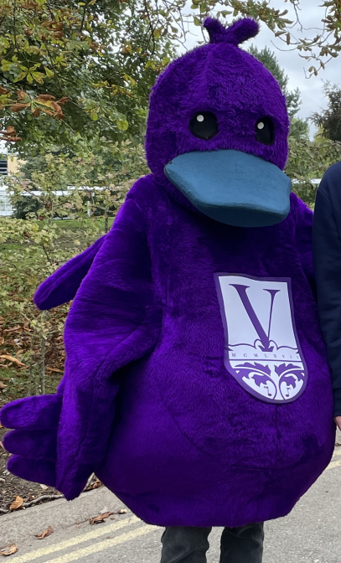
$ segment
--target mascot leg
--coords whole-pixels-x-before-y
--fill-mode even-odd
[[[209,547],[208,537],[212,529],[209,527],[202,528],[198,527],[167,527],[162,537],[162,542],[163,546],[162,551],[161,563],[206,563],[206,553]],[[264,525],[262,523],[233,528],[224,528],[221,538],[221,552],[220,563],[261,563],[262,561],[264,534]]]
[[[208,536],[211,531],[212,527],[199,528],[201,527],[189,527],[175,526],[166,528],[161,540],[163,545],[162,552],[161,563],[206,563],[206,553],[209,547]]]
[[[264,526],[262,522],[258,524],[252,524],[240,527],[232,528],[225,528],[221,537],[221,556],[220,563],[261,563],[263,551],[264,531]]]

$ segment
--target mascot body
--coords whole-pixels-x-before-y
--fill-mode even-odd
[[[57,487],[69,500],[79,495],[92,471],[144,521],[164,526],[240,526],[286,515],[329,463],[334,446],[331,382],[314,299],[311,247],[312,212],[290,191],[290,182],[282,171],[287,157],[288,116],[281,90],[269,71],[237,45],[257,33],[257,24],[247,18],[226,29],[210,18],[204,23],[210,34],[210,43],[192,51],[170,65],[157,82],[151,97],[146,146],[151,175],[139,180],[131,189],[109,233],[85,253],[62,268],[39,289],[35,301],[43,309],[75,297],[65,327],[65,342],[67,357],[65,375],[56,395],[28,398],[7,405],[2,411],[1,422],[14,431],[7,435],[4,446],[12,453],[8,469],[22,477]]]

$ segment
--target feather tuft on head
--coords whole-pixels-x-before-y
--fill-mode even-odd
[[[210,43],[229,43],[236,46],[245,41],[256,36],[259,31],[259,25],[254,19],[248,18],[244,18],[237,21],[229,27],[225,27],[216,19],[208,17],[203,23],[203,27],[208,31],[210,39]]]

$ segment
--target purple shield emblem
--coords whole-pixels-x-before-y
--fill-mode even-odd
[[[277,404],[291,402],[297,399],[304,391],[307,384],[308,372],[298,339],[295,324],[290,279],[277,278],[253,278],[243,275],[217,274],[215,276],[225,330],[225,340],[224,361],[226,369],[246,391],[263,401]]]

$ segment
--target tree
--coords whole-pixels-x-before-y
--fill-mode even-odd
[[[307,74],[316,74],[328,61],[339,55],[341,48],[341,21],[340,0],[323,0],[321,6],[325,13],[321,28],[312,40],[300,20],[301,0],[289,0],[285,5],[293,10],[295,17],[290,19],[288,9],[278,9],[272,6],[272,0],[223,0],[194,0],[190,7],[185,0],[123,0],[113,3],[109,0],[87,0],[80,2],[73,0],[0,0],[0,59],[1,75],[0,106],[5,125],[2,135],[8,142],[23,139],[17,150],[24,154],[28,144],[37,149],[47,142],[55,143],[57,138],[62,145],[77,144],[80,137],[92,138],[102,132],[108,138],[116,140],[140,136],[143,129],[149,89],[155,77],[173,55],[176,42],[184,42],[191,21],[198,26],[206,15],[216,15],[229,24],[232,18],[251,16],[267,25],[278,39],[289,48],[295,47],[299,56],[312,63]],[[296,38],[293,28],[300,27],[300,37]],[[64,116],[65,125],[60,124]]]
[[[128,140],[118,145],[109,142],[107,147],[103,146],[96,150],[83,142],[76,154],[70,154],[65,151],[57,151],[29,159],[21,168],[19,173],[5,180],[9,188],[8,192],[17,218],[46,220],[50,224],[52,219],[56,217],[62,218],[66,217],[79,220],[88,214],[105,217],[105,233],[108,229],[108,217],[115,215],[117,209],[121,204],[128,190],[135,180],[149,172],[145,159],[142,145],[135,146]],[[91,231],[92,225],[88,223],[87,229]],[[55,192],[63,192],[62,196]]]
[[[294,190],[301,198],[306,203],[312,208],[314,205],[317,186],[311,182],[315,179],[321,179],[328,167],[341,159],[341,143],[320,137],[314,140],[304,139],[298,139],[291,137],[289,140],[290,153],[285,172],[291,179],[295,181],[293,185]]]
[[[328,139],[341,142],[341,89],[338,85],[333,85],[328,82],[324,86],[324,91],[325,95],[328,99],[328,107],[320,113],[314,112],[312,119],[315,124],[321,131],[323,136]]]
[[[244,1],[238,0],[226,0],[221,3],[216,0],[212,2],[205,0],[193,0],[192,8],[198,7],[201,14],[206,14],[209,6],[212,11],[215,7],[219,6],[217,14],[223,17],[253,17],[266,25],[283,44],[284,48],[296,49],[300,57],[311,64],[307,72],[307,76],[317,75],[320,70],[325,68],[329,61],[339,56],[341,49],[341,19],[340,0],[324,0],[318,5],[321,9],[321,28],[316,30],[316,34],[312,39],[309,32],[311,28],[305,28],[302,19],[304,15],[301,0],[286,0],[286,7],[290,7],[294,15],[288,18],[289,10],[272,6],[272,0],[248,0]],[[294,28],[299,29],[299,37],[295,33]]]
[[[308,138],[309,130],[308,121],[297,117],[297,114],[301,105],[301,94],[299,88],[290,91],[288,86],[289,78],[285,73],[284,69],[280,67],[278,60],[274,52],[267,47],[261,50],[260,50],[252,44],[248,51],[252,55],[260,61],[272,74],[277,80],[286,99],[288,112],[291,122],[290,135],[298,139],[301,138]]]
[[[137,1],[112,3],[107,0],[79,2],[71,0],[0,0],[0,75],[1,79],[0,98],[0,108],[4,122],[11,127],[7,139],[20,137],[21,141],[16,147],[20,154],[25,154],[27,146],[38,153],[41,147],[55,142],[63,146],[76,146],[80,138],[91,139],[95,136],[120,141],[128,137],[141,139],[144,129],[149,90],[160,71],[169,61],[174,52],[169,35],[165,35],[158,27],[156,14],[148,18],[149,11]]]
[[[142,146],[136,146],[125,140],[112,154],[113,144],[109,143],[112,167],[103,161],[107,154],[95,155],[84,143],[76,156],[63,152],[45,155],[40,161],[43,169],[30,167],[30,180],[22,172],[6,178],[12,205],[26,212],[26,220],[9,217],[0,221],[1,280],[0,289],[0,313],[2,329],[10,328],[7,339],[0,338],[0,352],[3,356],[2,365],[3,379],[10,381],[10,392],[12,397],[35,393],[54,392],[63,369],[64,357],[62,346],[63,325],[68,309],[68,304],[48,312],[39,312],[31,299],[40,282],[66,261],[86,248],[108,229],[127,192],[136,179],[148,172]],[[68,217],[68,221],[55,221],[56,217]],[[102,189],[93,190],[93,182]],[[13,341],[13,327],[16,337]],[[56,192],[63,191],[63,196]],[[57,377],[51,378],[57,372]]]

